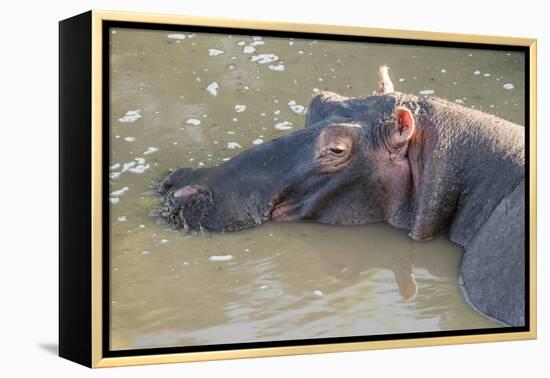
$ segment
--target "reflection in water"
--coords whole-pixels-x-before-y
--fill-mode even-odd
[[[111,150],[110,155],[111,245],[110,255],[111,349],[177,346],[479,328],[500,326],[476,313],[465,301],[456,276],[462,252],[443,236],[429,242],[414,242],[403,232],[382,224],[357,227],[343,227],[312,224],[267,224],[254,229],[230,234],[202,235],[177,232],[157,223],[148,213],[156,201],[146,194],[150,182],[170,168],[215,166],[251,147],[304,126],[304,107],[323,88],[348,96],[364,97],[376,89],[376,68],[388,63],[397,90],[412,93],[428,93],[493,113],[519,124],[523,122],[524,59],[519,53],[425,47],[344,43],[306,40],[114,29],[111,35]]]
[[[119,309],[117,300],[112,307],[120,317],[112,317],[120,338],[112,341],[124,346],[140,347],[206,344],[377,334],[499,326],[481,317],[465,303],[457,281],[457,269],[461,254],[459,249],[451,245],[443,236],[429,243],[414,242],[403,232],[382,224],[357,227],[343,227],[312,224],[268,224],[258,228],[234,234],[182,236],[179,232],[160,230],[172,234],[172,240],[177,241],[182,251],[161,248],[146,255],[143,273],[129,271],[128,278],[132,284],[130,291],[138,295]],[[114,286],[114,297],[128,298],[129,288]],[[211,256],[232,255],[229,261],[212,262]],[[188,251],[185,246],[194,245],[195,251]],[[117,275],[121,274],[117,259]],[[181,260],[192,256],[193,260]]]

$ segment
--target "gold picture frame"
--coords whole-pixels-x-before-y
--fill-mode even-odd
[[[273,356],[456,344],[535,339],[537,334],[536,315],[536,214],[537,204],[536,155],[537,39],[442,33],[327,25],[282,23],[152,14],[100,11],[95,10],[60,22],[60,162],[61,168],[60,223],[60,356],[90,367],[106,367]],[[106,165],[104,158],[105,129],[103,109],[104,101],[104,65],[108,55],[105,50],[105,26],[112,22],[145,25],[163,25],[167,27],[197,26],[230,29],[270,32],[306,33],[324,35],[366,37],[393,40],[406,40],[498,46],[523,47],[528,59],[528,118],[529,198],[528,210],[529,235],[525,235],[529,243],[528,259],[529,267],[528,288],[529,320],[527,330],[513,332],[351,342],[216,350],[183,353],[171,350],[167,353],[120,355],[111,356],[105,353],[104,331],[106,327],[104,309],[107,286],[104,280],[104,235],[106,231],[104,221],[104,176]],[[89,164],[90,170],[76,172],[70,160],[82,156]],[[88,196],[77,205],[82,209],[77,220],[71,213],[77,194]],[[68,182],[70,174],[73,181],[72,187]]]

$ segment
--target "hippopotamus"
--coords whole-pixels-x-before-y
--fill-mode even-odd
[[[304,128],[254,147],[216,167],[195,169],[179,168],[160,181],[156,190],[161,200],[161,216],[176,228],[214,232],[238,231],[267,222],[316,222],[339,225],[362,225],[384,221],[395,227],[409,231],[409,236],[416,241],[426,241],[443,232],[464,251],[459,274],[466,298],[479,312],[510,326],[525,326],[525,131],[523,127],[492,115],[435,97],[422,97],[395,91],[386,66],[378,70],[378,89],[366,98],[353,98],[326,91],[313,98],[308,107]]]

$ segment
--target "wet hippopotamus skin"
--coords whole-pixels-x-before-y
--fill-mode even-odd
[[[525,135],[523,127],[488,114],[436,98],[419,97],[394,91],[386,66],[380,68],[377,94],[364,98],[350,98],[326,91],[313,99],[309,105],[304,128],[272,140],[244,152],[218,167],[198,169],[181,168],[175,171],[161,182],[157,189],[162,205],[161,215],[176,228],[216,232],[241,230],[270,221],[286,222],[305,221],[345,225],[367,224],[384,221],[398,228],[409,230],[410,237],[418,241],[428,240],[445,230],[450,240],[465,249],[460,274],[466,298],[480,312],[511,326],[525,326]]]

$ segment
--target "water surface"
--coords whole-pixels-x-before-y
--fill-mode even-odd
[[[354,227],[345,227],[310,224],[267,224],[247,231],[227,234],[187,234],[167,228],[149,214],[156,200],[147,194],[150,182],[171,168],[215,166],[250,147],[303,127],[306,107],[311,99],[323,89],[349,96],[364,97],[375,91],[377,66],[387,63],[397,91],[419,94],[430,94],[491,113],[523,125],[524,116],[524,56],[516,52],[319,41],[281,38],[139,30],[117,28],[111,30],[111,150],[110,154],[111,228],[110,272],[111,278],[111,350],[213,344],[496,327],[500,325],[475,312],[465,301],[457,276],[462,251],[443,236],[429,242],[414,242],[403,232],[382,224]]]

